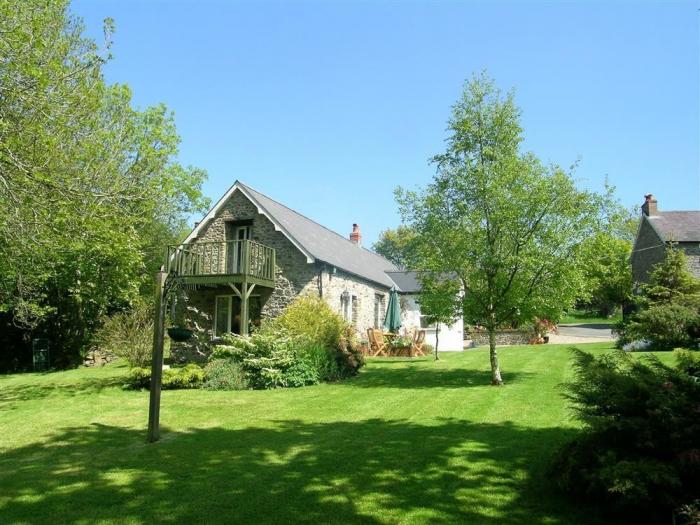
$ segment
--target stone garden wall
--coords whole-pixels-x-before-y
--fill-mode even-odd
[[[513,330],[502,330],[497,332],[496,337],[496,344],[500,346],[511,345],[517,345],[528,344],[531,334],[525,331]],[[472,331],[468,336],[473,342],[475,346],[489,346],[489,336],[487,331]]]

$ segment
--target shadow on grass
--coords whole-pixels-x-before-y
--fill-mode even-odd
[[[469,387],[487,386],[491,384],[491,370],[469,369],[465,368],[433,369],[424,366],[397,365],[398,361],[383,361],[373,360],[371,364],[371,370],[362,373],[356,378],[346,384],[353,387],[415,389],[432,388],[455,389]],[[514,383],[534,374],[523,372],[502,372],[502,378],[506,384]],[[414,364],[420,361],[413,361]]]
[[[65,395],[72,396],[98,393],[104,389],[119,386],[124,383],[124,377],[111,376],[109,377],[100,377],[75,379],[70,382],[53,382],[35,383],[31,384],[25,383],[7,386],[0,384],[0,406],[4,404],[22,401],[26,401],[40,399],[54,395]]]
[[[546,480],[545,467],[551,451],[572,437],[572,430],[557,428],[532,429],[509,424],[477,424],[462,420],[442,419],[430,425],[376,419],[357,422],[308,423],[295,420],[272,422],[269,427],[233,429],[207,428],[176,432],[164,431],[160,443],[145,445],[145,432],[100,425],[69,429],[43,443],[13,450],[0,456],[0,510],[5,522],[71,522],[280,523],[478,523],[491,524],[552,523],[596,523],[589,508],[584,515],[556,498]]]

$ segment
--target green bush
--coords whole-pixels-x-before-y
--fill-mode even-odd
[[[152,309],[145,302],[136,302],[130,310],[114,314],[108,317],[103,318],[101,327],[96,334],[95,341],[100,350],[111,353],[126,360],[131,367],[147,367],[151,361],[154,322]]]
[[[602,503],[630,518],[645,522],[662,523],[672,510],[691,503],[700,491],[700,418],[697,411],[700,406],[700,356],[695,351],[678,354],[676,366],[667,366],[651,355],[641,358],[621,352],[597,357],[574,349],[576,379],[567,386],[567,397],[573,402],[578,418],[586,425],[580,436],[560,451],[551,470],[561,487],[575,496]]]
[[[202,388],[209,390],[243,390],[248,388],[248,383],[243,370],[239,364],[230,359],[215,359],[208,363],[204,370],[206,378]]]
[[[200,367],[193,364],[189,364],[184,367],[167,369],[163,371],[162,382],[162,389],[193,389],[202,387],[205,377],[205,371]],[[129,389],[146,389],[150,388],[151,373],[150,369],[138,367],[135,367],[129,370],[124,388]]]
[[[697,345],[700,323],[700,311],[696,308],[677,303],[670,303],[666,304],[654,304],[641,311],[625,324],[621,336],[621,345],[640,340],[649,341],[649,349],[656,350],[670,350],[676,348],[689,348]]]
[[[294,336],[325,347],[332,348],[338,347],[345,335],[345,328],[347,324],[321,297],[308,295],[299,297],[295,300],[276,318],[272,322],[272,327],[276,332],[280,329]]]

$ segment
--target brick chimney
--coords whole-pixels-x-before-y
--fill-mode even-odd
[[[649,195],[645,195],[645,202],[641,207],[643,215],[650,216],[654,216],[658,215],[658,211],[657,200],[652,194],[647,194]]]
[[[358,224],[353,224],[352,227],[352,231],[349,236],[349,239],[354,243],[359,246],[361,246],[361,240],[362,238],[359,226]]]

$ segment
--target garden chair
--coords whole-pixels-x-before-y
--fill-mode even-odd
[[[427,354],[423,351],[423,346],[425,341],[426,331],[424,330],[415,330],[413,340],[411,348],[411,357],[414,355],[418,356],[419,354],[423,356]]]
[[[370,328],[367,331],[370,345],[371,355],[372,357],[376,357],[382,355],[387,356],[386,350],[388,345],[384,339],[384,335],[381,331]]]

